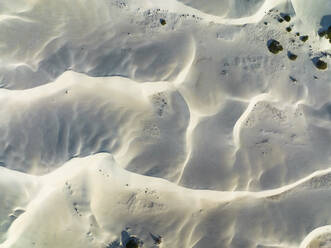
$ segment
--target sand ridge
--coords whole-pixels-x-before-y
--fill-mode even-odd
[[[0,99],[2,103],[0,110],[0,248],[38,247],[82,247],[123,248],[129,235],[137,237],[147,247],[257,247],[261,248],[280,247],[328,247],[330,243],[330,175],[331,152],[330,70],[316,69],[316,59],[331,63],[329,40],[318,36],[317,31],[323,28],[331,7],[327,0],[320,0],[314,6],[298,1],[212,1],[205,4],[192,0],[146,1],[126,0],[97,1],[35,0],[31,1],[3,1],[0,5],[0,48]],[[277,54],[270,53],[268,46],[274,38],[284,49]],[[289,52],[297,55],[296,61],[289,59]],[[159,234],[162,238],[161,245],[155,242]],[[288,22],[284,14],[291,16]]]

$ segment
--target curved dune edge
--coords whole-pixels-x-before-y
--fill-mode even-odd
[[[0,248],[67,248],[124,248],[127,236],[132,235],[144,242],[144,247],[246,248],[321,248],[329,245],[331,182],[331,101],[330,68],[318,69],[316,63],[319,58],[331,65],[329,40],[317,35],[321,17],[329,12],[329,0],[319,0],[318,4],[308,7],[298,1],[257,1],[263,4],[256,9],[230,9],[220,17],[192,4],[174,0],[75,0],[31,0],[4,1],[0,2],[0,167]],[[267,46],[276,39],[284,49],[277,54],[271,53]],[[279,19],[285,12],[291,16],[291,21]],[[241,1],[233,0],[231,8]],[[160,245],[157,240],[158,235],[163,237]]]
[[[300,245],[300,248],[311,248],[315,247],[326,246],[330,245],[331,226],[330,225],[326,225],[326,226],[319,227],[315,229],[310,233],[307,236]]]
[[[164,245],[184,245],[189,246],[190,242],[197,242],[201,238],[193,227],[199,225],[204,229],[207,224],[203,220],[210,215],[214,216],[214,221],[224,218],[228,213],[219,212],[215,216],[214,209],[225,209],[232,205],[229,209],[236,208],[250,209],[252,203],[261,201],[265,202],[283,199],[278,204],[284,205],[302,190],[317,190],[324,186],[316,183],[321,177],[331,174],[331,169],[317,172],[293,184],[277,189],[259,192],[224,192],[193,190],[184,188],[163,180],[140,175],[121,169],[110,154],[98,154],[83,158],[74,158],[55,171],[45,176],[35,177],[5,169],[1,169],[1,178],[11,178],[2,184],[3,190],[14,185],[22,187],[30,194],[26,202],[14,206],[22,213],[15,218],[9,229],[5,239],[0,247],[19,247],[33,243],[38,247],[43,244],[53,248],[58,244],[68,244],[74,239],[73,247],[79,247],[84,241],[88,247],[108,242],[110,237],[116,237],[127,225],[131,225],[134,232],[141,235],[147,245],[151,243],[147,231],[161,231],[164,239]],[[182,241],[176,236],[172,236],[172,230],[176,230],[180,233],[184,230],[182,224],[174,222],[168,227],[166,220],[163,227],[152,222],[168,217],[169,212],[179,217],[185,224],[185,228],[191,229],[192,234],[188,240]],[[330,227],[317,228],[305,238],[300,247],[304,247],[317,237],[329,231]],[[147,210],[149,217],[141,222],[138,226],[133,224],[137,217],[146,213]],[[201,218],[195,219],[193,223],[188,220],[190,213],[194,215],[201,213]],[[88,228],[88,222],[91,230],[85,238],[81,236],[83,229]],[[255,237],[257,244],[265,238],[256,232]],[[42,235],[36,231],[47,227],[48,231]],[[267,218],[261,205],[256,207],[262,210],[262,218]],[[51,229],[57,233],[56,238],[51,237]],[[123,223],[118,223],[118,218],[122,218]],[[241,217],[234,222],[241,223]],[[295,190],[296,194],[286,193]],[[173,205],[174,200],[179,204]],[[212,234],[209,238],[216,238]],[[11,206],[8,211],[15,207]],[[46,220],[44,216],[49,216]],[[81,227],[77,227],[78,222]]]
[[[230,18],[225,16],[221,16],[213,15],[206,13],[198,9],[191,7],[188,5],[184,4],[179,1],[172,1],[170,6],[172,7],[167,6],[167,9],[175,13],[188,12],[199,16],[208,22],[212,22],[220,24],[237,25],[241,25],[249,23],[256,23],[260,21],[270,9],[274,8],[274,7],[286,2],[286,0],[282,0],[282,2],[277,2],[270,0],[265,0],[261,6],[255,13],[249,16],[243,17]],[[164,4],[160,1],[154,1],[152,2],[148,2],[148,5],[152,5],[156,8],[160,7],[164,7]],[[132,1],[132,2],[135,7],[136,2]]]

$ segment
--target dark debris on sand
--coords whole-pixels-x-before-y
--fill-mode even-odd
[[[321,70],[326,70],[327,68],[327,63],[324,61],[320,59],[316,59],[314,63],[317,68]]]
[[[292,52],[289,51],[288,54],[288,58],[293,61],[297,59],[298,56],[297,55],[292,53]]]
[[[301,36],[300,39],[302,42],[306,42],[308,39],[309,38],[308,35],[303,35],[305,36]]]
[[[269,40],[267,45],[270,52],[274,54],[278,54],[279,52],[283,50],[283,48],[281,44],[277,41],[272,39],[273,40]]]
[[[290,22],[291,20],[291,18],[289,14],[286,14],[282,13],[280,14],[283,19],[287,22]]]
[[[166,25],[166,20],[162,18],[160,20],[161,25]]]

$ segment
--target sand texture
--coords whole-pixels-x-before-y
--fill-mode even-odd
[[[331,248],[331,0],[0,0],[0,248],[289,248]]]

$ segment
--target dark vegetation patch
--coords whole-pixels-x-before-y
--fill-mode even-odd
[[[297,55],[292,53],[292,52],[289,51],[288,54],[288,58],[293,61],[297,59],[298,56]]]
[[[287,22],[290,22],[291,20],[291,18],[289,14],[282,13],[280,14],[283,19]]]
[[[274,54],[278,54],[279,52],[283,50],[283,48],[281,44],[277,41],[273,39],[272,39],[268,41],[267,45],[270,52]]]
[[[291,76],[289,76],[290,80],[293,82],[297,82],[297,79]]]
[[[324,36],[326,38],[330,40],[330,44],[331,42],[331,15],[326,15],[324,16],[323,16],[320,23],[321,29],[319,30],[319,34],[322,38]]]
[[[161,25],[166,25],[166,20],[162,18],[160,20]]]
[[[127,248],[139,248],[139,243],[136,239],[130,238],[132,239],[129,239],[125,246]]]
[[[326,32],[326,38],[330,40],[331,40],[331,26],[329,26],[328,30]]]
[[[320,37],[324,37],[326,35],[326,31],[324,30],[322,30],[318,32],[318,34]]]
[[[154,241],[155,244],[158,245],[162,243],[162,237],[159,235],[155,235],[151,233],[150,234],[151,236]]]
[[[286,30],[287,32],[291,32],[292,30],[292,28],[291,27],[287,27]]]
[[[284,20],[283,18],[279,17],[278,16],[278,20],[277,18],[278,22],[282,23]]]
[[[301,36],[300,39],[302,42],[306,42],[308,40],[309,36],[307,35],[303,35],[305,36]]]
[[[138,238],[129,234],[127,231],[122,231],[121,235],[121,239],[122,245],[121,247],[126,248],[139,248],[143,246],[143,242]],[[128,227],[127,230],[129,229]]]
[[[324,38],[328,39],[331,44],[331,26],[329,26],[328,29],[322,30],[324,29],[322,29],[318,31],[318,35],[322,38],[324,37]]]
[[[324,61],[318,58],[314,58],[313,61],[314,65],[315,63],[316,68],[318,68],[320,70],[326,70],[327,68],[327,63]]]

